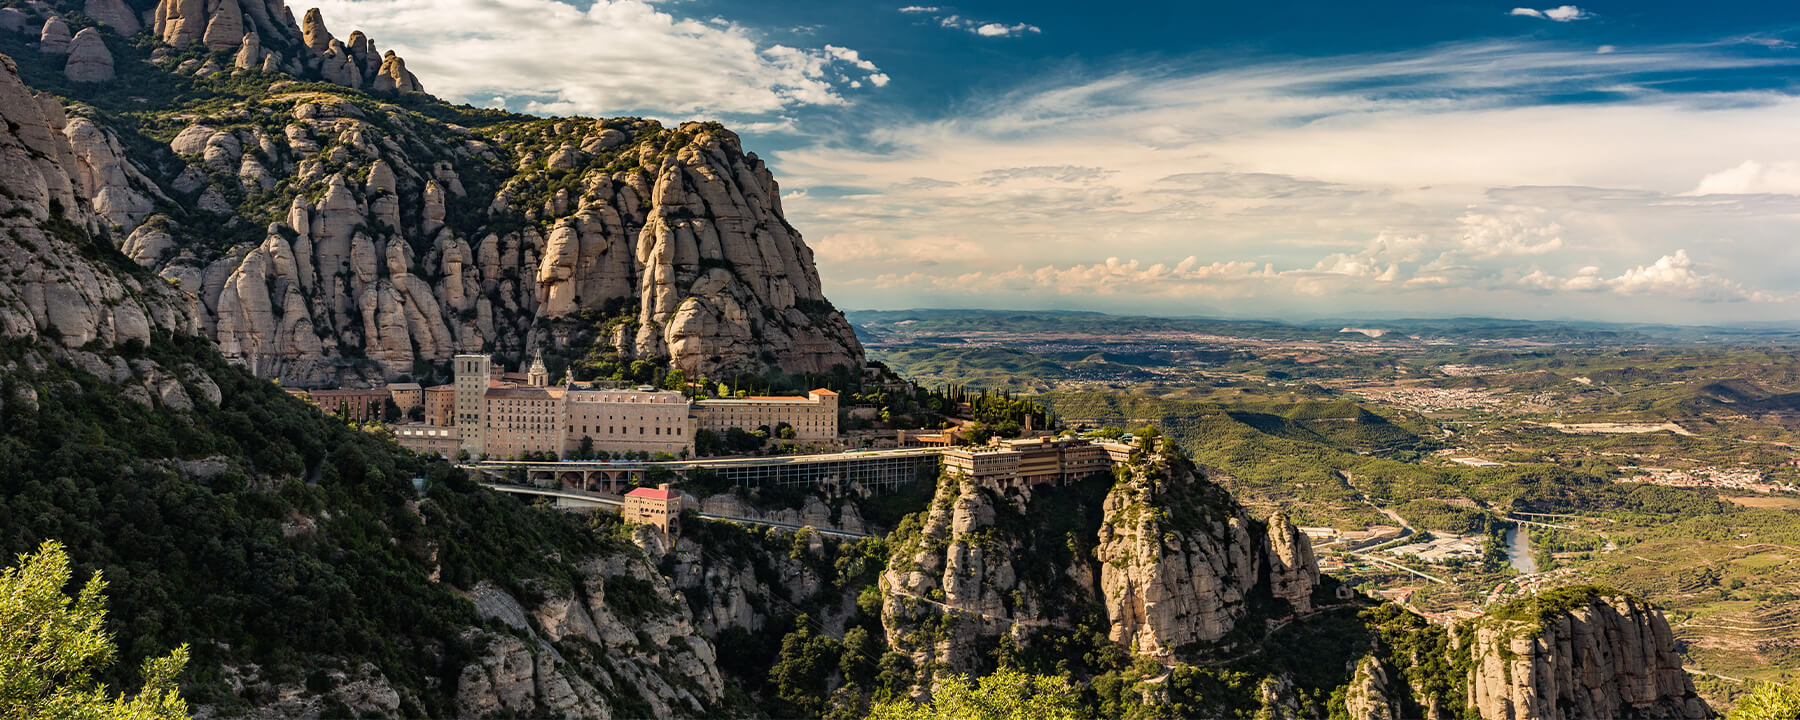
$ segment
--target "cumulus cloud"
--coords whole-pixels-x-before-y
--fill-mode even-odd
[[[1769,163],[1748,160],[1735,167],[1708,174],[1702,178],[1691,194],[1698,195],[1721,194],[1777,194],[1800,195],[1800,163],[1785,161]]]
[[[1605,277],[1598,266],[1584,266],[1570,277],[1562,278],[1537,270],[1519,279],[1519,284],[1538,291],[1609,292],[1625,296],[1672,297],[1701,302],[1785,302],[1789,297],[1748,289],[1740,283],[1718,274],[1704,271],[1694,262],[1685,249],[1679,249],[1648,264],[1637,265],[1613,277]]]
[[[939,12],[940,8],[935,6],[906,6],[898,9],[899,12],[912,14],[929,13],[934,13]]]
[[[333,28],[361,28],[386,47],[397,49],[432,92],[459,101],[503,95],[526,100],[518,109],[548,113],[616,114],[632,112],[669,113],[676,117],[700,114],[759,115],[800,107],[845,104],[845,91],[862,82],[880,88],[888,77],[855,50],[834,46],[802,48],[764,42],[755,31],[721,19],[682,19],[646,0],[597,0],[584,9],[556,0],[318,0],[317,4]]]
[[[1462,227],[1460,249],[1470,257],[1481,259],[1514,256],[1542,255],[1559,249],[1563,246],[1561,225],[1543,220],[1540,213],[1533,214],[1514,211],[1504,215],[1470,212],[1458,219]]]
[[[1541,10],[1525,7],[1517,7],[1512,9],[1509,14],[1515,16],[1523,16],[1549,20],[1557,22],[1568,22],[1592,18],[1592,14],[1574,5],[1564,5]]]

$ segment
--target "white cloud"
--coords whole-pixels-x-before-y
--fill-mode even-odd
[[[940,8],[933,6],[910,6],[901,8],[900,12],[918,14],[931,14],[940,27],[966,31],[982,37],[1002,38],[1041,33],[1041,28],[1027,23],[1010,23],[975,20],[958,14],[938,15]]]
[[[1704,303],[1755,301],[1769,303],[1783,303],[1792,298],[1792,294],[1785,296],[1748,289],[1740,283],[1718,274],[1704,271],[1694,262],[1685,249],[1678,249],[1648,264],[1640,264],[1610,278],[1605,277],[1598,266],[1583,266],[1571,277],[1563,278],[1535,269],[1517,282],[1533,290],[1550,292],[1609,293],[1627,297],[1673,298]]]
[[[764,42],[758,33],[729,21],[681,19],[647,0],[597,0],[585,10],[554,0],[321,0],[316,3],[340,36],[352,28],[362,29],[385,48],[396,49],[431,92],[459,102],[505,94],[532,112],[598,114],[653,112],[679,117],[701,114],[760,115],[808,105],[842,105],[851,82],[873,79],[880,69],[851,49],[828,45],[823,48],[798,48]]]
[[[1736,38],[1729,42],[1757,45],[1773,50],[1779,50],[1792,49],[1796,47],[1796,43],[1782,38],[1763,35],[1752,35]]]
[[[1556,22],[1567,22],[1588,19],[1594,16],[1590,13],[1574,5],[1565,5],[1541,10],[1524,7],[1515,7],[1508,14],[1515,16],[1521,16],[1552,20]]]
[[[1561,225],[1543,220],[1542,213],[1528,213],[1513,211],[1504,216],[1470,211],[1458,219],[1462,226],[1461,250],[1472,258],[1482,259],[1515,256],[1543,255],[1562,248]]]
[[[1239,66],[1206,74],[1155,68],[1041,84],[962,105],[955,116],[929,121],[885,116],[865,138],[767,153],[786,188],[854,187],[855,196],[784,195],[788,217],[810,237],[877,237],[864,254],[820,254],[821,271],[836,302],[849,307],[934,303],[952,286],[1013,307],[1043,298],[1100,298],[1125,311],[1165,308],[1168,298],[1244,299],[1260,313],[1327,312],[1393,306],[1505,315],[1539,302],[1541,316],[1567,316],[1567,295],[1609,305],[1613,318],[1722,320],[1684,295],[1599,294],[1628,269],[1706,242],[1709,261],[1728,268],[1747,299],[1761,297],[1748,288],[1785,288],[1798,284],[1779,269],[1800,263],[1800,196],[1688,196],[1697,179],[1751,157],[1800,157],[1799,98],[1752,92],[1690,98],[1636,90],[1637,100],[1599,104],[1520,106],[1513,99],[1551,82],[1611,83],[1616,74],[1786,65],[1791,60],[1734,57],[1706,48],[1641,47],[1621,56],[1514,43],[1443,48],[1434,52]],[[902,250],[917,238],[961,239],[984,253],[917,269]],[[1188,257],[1211,272],[1203,282],[1174,271]],[[1100,253],[1141,260],[1095,263]]]
[[[1027,24],[1021,23],[1009,26],[997,23],[985,23],[973,29],[976,34],[986,37],[1010,37],[1028,33],[1037,33],[1041,32],[1040,28]]]
[[[1596,54],[1609,54],[1617,51],[1617,47],[1609,44],[1607,45],[1601,45],[1596,48]]]
[[[1762,193],[1800,195],[1800,163],[1789,161],[1766,163],[1750,160],[1734,167],[1708,174],[1702,178],[1691,194],[1698,195],[1721,194],[1758,194]]]

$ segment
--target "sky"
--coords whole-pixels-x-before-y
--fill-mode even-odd
[[[1157,314],[1279,318],[1479,316],[1691,323],[1800,322],[1800,11],[1800,2],[1615,0],[1559,6],[1449,0],[1130,3],[990,2],[929,5],[855,0],[314,0],[339,36],[359,28],[404,57],[429,91],[449,100],[532,113],[722,120],[773,168],[788,218],[814,249],[827,295],[841,308],[975,307],[1081,309]]]

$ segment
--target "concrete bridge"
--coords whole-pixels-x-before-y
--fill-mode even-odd
[[[934,465],[942,448],[905,448],[898,449],[787,456],[715,458],[675,461],[478,461],[459,465],[469,472],[490,476],[502,482],[522,481],[526,485],[618,494],[631,485],[643,485],[650,470],[660,469],[683,475],[703,469],[739,487],[814,487],[829,479],[876,489],[888,489],[914,482],[921,470]]]
[[[559,507],[570,508],[607,506],[616,509],[623,505],[623,497],[616,495],[576,490],[547,489],[500,483],[480,483],[486,488],[503,493],[552,498],[556,499]],[[873,537],[869,534],[853,532],[834,528],[823,528],[762,519],[704,513],[696,513],[702,519],[733,522],[794,530],[808,528],[825,536],[852,539]]]

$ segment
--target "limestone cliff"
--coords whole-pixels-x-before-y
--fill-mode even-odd
[[[1356,670],[1347,689],[1345,700],[1346,711],[1351,720],[1396,720],[1398,713],[1394,700],[1389,696],[1388,673],[1379,660],[1371,656],[1366,656],[1356,664]]]
[[[959,671],[979,666],[983,653],[1007,636],[1026,646],[1040,629],[1076,627],[1090,611],[1103,622],[1112,641],[1164,662],[1201,655],[1239,629],[1260,635],[1263,626],[1244,627],[1254,613],[1272,620],[1308,612],[1318,577],[1307,540],[1282,517],[1267,525],[1254,519],[1222,489],[1201,478],[1183,459],[1142,451],[1113,478],[1103,477],[1065,487],[1012,488],[984,486],[958,474],[943,477],[932,504],[896,536],[888,568],[882,578],[884,622],[890,644],[911,656],[915,664],[937,663]]]
[[[0,47],[67,54],[42,63],[72,98],[98,104],[62,126],[83,181],[71,190],[97,210],[109,235],[127,255],[196,296],[193,318],[230,358],[263,376],[302,386],[444,374],[455,353],[484,351],[515,359],[531,348],[545,348],[559,366],[599,348],[614,348],[622,359],[669,358],[676,367],[708,375],[820,371],[862,364],[862,350],[848,324],[824,297],[810,250],[783,216],[778,185],[764,163],[716,123],[687,123],[672,129],[642,119],[545,119],[451,107],[423,94],[402,60],[359,32],[340,41],[315,9],[298,22],[281,0],[160,0],[148,30],[161,44],[150,51],[102,38],[131,29],[116,0],[95,1],[98,23],[75,33],[49,3],[8,10],[31,35],[0,34]],[[179,74],[208,84],[217,95],[195,108],[118,105],[114,96],[86,91],[124,73],[152,85]],[[101,118],[120,111],[163,116],[143,126],[117,128]],[[288,89],[293,78],[333,82]]]
[[[92,164],[94,148],[77,148],[70,142],[91,127],[69,120],[57,99],[32,93],[21,81],[12,59],[0,55],[0,173],[0,277],[0,338],[41,341],[53,355],[70,361],[99,378],[120,384],[128,396],[146,405],[159,403],[182,409],[192,405],[191,388],[216,403],[218,391],[210,379],[191,368],[165,368],[148,359],[133,357],[169,334],[185,334],[192,328],[184,299],[166,283],[130,264],[112,248],[105,235],[105,216],[89,200],[99,175]]]
[[[469,592],[479,615],[502,629],[468,630],[468,636],[486,646],[486,651],[463,667],[456,681],[457,714],[468,717],[493,715],[610,717],[614,716],[691,717],[716,705],[725,693],[712,644],[692,624],[687,611],[641,555],[621,553],[590,559],[577,565],[582,582],[571,590],[543,589],[543,599],[530,608],[492,584],[480,584]]]
[[[938,664],[956,672],[967,672],[979,666],[983,652],[1000,638],[1017,632],[1023,637],[1028,625],[1044,625],[1038,616],[1043,609],[1025,593],[1013,559],[1026,548],[1020,538],[1001,534],[995,525],[1001,513],[1019,513],[995,488],[981,486],[966,477],[948,475],[940,479],[935,498],[914,527],[903,527],[881,579],[883,623],[889,645],[909,655],[916,666]]]
[[[1585,587],[1556,590],[1495,611],[1491,616],[1473,623],[1464,633],[1472,662],[1468,686],[1470,702],[1485,720],[1573,720],[1577,718],[1706,718],[1712,714],[1697,694],[1675,651],[1672,635],[1663,614],[1634,598]]]
[[[1106,519],[1099,532],[1100,588],[1104,596],[1113,640],[1133,646],[1139,653],[1164,659],[1223,640],[1247,620],[1259,592],[1280,600],[1282,614],[1311,610],[1310,596],[1319,579],[1308,540],[1279,515],[1268,526],[1256,521],[1221,488],[1201,478],[1185,460],[1168,454],[1140,452],[1142,458],[1127,467],[1105,500]]]

